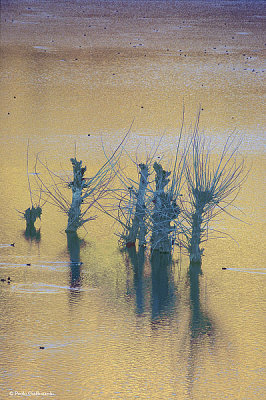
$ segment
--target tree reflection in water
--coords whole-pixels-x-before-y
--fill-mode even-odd
[[[80,295],[80,291],[78,290],[81,286],[81,267],[82,263],[80,260],[80,248],[84,241],[79,238],[76,232],[71,232],[67,233],[67,245],[70,258],[70,288],[71,288],[76,290],[70,290],[70,300],[75,298],[75,301],[78,295]]]
[[[145,247],[140,246],[138,250],[133,246],[126,249],[126,263],[128,268],[129,261],[131,263],[133,271],[133,281],[136,304],[136,311],[137,315],[142,315],[145,311],[145,300],[150,293],[151,315],[152,327],[161,322],[165,317],[169,317],[172,313],[175,301],[175,294],[174,281],[171,267],[172,263],[171,255],[154,250],[149,258],[145,257]],[[151,271],[151,276],[144,275],[145,261],[147,267],[150,267]]]
[[[212,321],[207,312],[202,309],[200,298],[200,277],[202,274],[201,266],[193,264],[189,266],[188,276],[190,295],[190,311],[189,334],[188,366],[187,377],[188,389],[187,387],[189,398],[193,398],[192,394],[193,390],[193,385],[195,380],[197,360],[198,353],[203,346],[203,341],[210,337],[214,336],[214,326]],[[206,345],[210,346],[209,341]]]
[[[172,256],[168,253],[162,253],[158,251],[154,250],[151,256],[152,289],[151,306],[151,318],[153,326],[158,323],[163,319],[170,316],[173,312],[175,300],[175,295],[174,280],[172,275],[172,271],[171,267],[172,263]]]
[[[193,339],[203,335],[211,335],[213,328],[212,323],[207,313],[203,311],[200,302],[200,291],[199,278],[202,273],[201,268],[193,266],[189,268],[188,275],[189,275],[190,297],[190,309],[191,313],[190,324],[191,338]]]
[[[135,246],[133,246],[126,249],[127,255],[132,265],[133,269],[133,276],[134,288],[136,299],[136,312],[138,316],[144,313],[145,309],[144,310],[145,301],[143,276],[145,260],[145,248],[142,246],[139,248],[138,253]]]
[[[136,315],[145,315],[145,310],[146,298],[150,295],[150,304],[151,326],[153,330],[164,324],[168,321],[172,321],[177,318],[178,307],[178,303],[181,299],[182,283],[180,265],[178,272],[178,279],[175,284],[175,269],[173,268],[174,262],[171,255],[157,251],[153,251],[150,257],[145,257],[145,248],[141,247],[137,252],[136,247],[131,247],[126,249],[126,258],[127,268],[131,262],[133,273],[133,282],[136,301]],[[185,298],[189,300],[186,304],[186,310],[189,315],[188,323],[186,331],[186,335],[181,341],[180,356],[186,354],[187,364],[187,371],[186,375],[187,383],[187,390],[189,398],[193,398],[193,386],[196,379],[196,374],[199,367],[199,354],[204,346],[212,346],[214,335],[214,325],[207,311],[202,307],[200,292],[200,278],[202,274],[201,266],[193,264],[189,268],[187,272],[187,281]],[[130,278],[127,287],[129,293],[130,291]],[[148,267],[151,267],[151,273],[147,275]],[[179,289],[179,297],[177,295]]]
[[[26,229],[23,234],[26,240],[31,241],[36,241],[34,242],[39,243],[41,239],[40,227],[39,229],[36,229],[34,225],[32,226],[27,226]]]

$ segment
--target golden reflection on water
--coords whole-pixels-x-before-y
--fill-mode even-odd
[[[1,300],[2,364],[1,399],[9,399],[9,390],[54,392],[56,399],[164,399],[263,399],[264,335],[263,317],[264,251],[262,239],[265,230],[263,185],[265,162],[260,140],[262,136],[262,36],[259,2],[237,10],[233,4],[219,8],[207,3],[184,4],[184,8],[175,3],[156,2],[149,9],[139,2],[122,7],[119,3],[82,2],[80,11],[74,3],[36,2],[30,6],[23,2],[4,3],[1,12],[1,141],[0,244],[15,243],[15,247],[0,247],[0,277],[11,277],[11,284],[1,282]],[[24,221],[20,220],[16,210],[24,211],[30,204],[26,171],[26,140],[30,137],[30,171],[34,172],[34,155],[39,151],[56,172],[71,171],[69,160],[76,148],[78,156],[88,165],[88,175],[104,162],[100,135],[108,152],[118,144],[135,118],[128,146],[132,152],[141,140],[148,146],[165,131],[164,148],[173,147],[173,134],[180,128],[183,100],[186,108],[186,121],[193,122],[200,102],[202,108],[201,125],[219,146],[223,137],[235,128],[244,136],[244,150],[248,165],[253,165],[236,205],[246,214],[235,213],[248,224],[225,217],[214,226],[235,237],[207,242],[202,274],[189,274],[187,257],[162,271],[142,254],[120,253],[111,220],[104,215],[87,225],[88,233],[80,232],[81,241],[74,237],[77,247],[65,236],[66,218],[46,203],[42,216],[40,240],[24,238]],[[224,29],[224,14],[228,25]]]
[[[177,12],[173,3],[164,12],[156,7],[157,16],[148,19],[150,10],[143,10],[142,18],[130,20],[126,15],[116,18],[116,10],[107,12],[108,27],[102,25],[104,19],[91,16],[90,10],[87,19],[78,18],[73,4],[73,21],[64,15],[67,11],[54,4],[50,12],[58,17],[49,19],[46,14],[39,14],[38,8],[46,7],[40,4],[32,11],[27,11],[28,18],[40,23],[39,29],[28,20],[22,8],[3,7],[2,48],[2,65],[3,73],[1,125],[9,135],[20,134],[48,135],[65,132],[69,134],[108,129],[112,132],[123,129],[135,118],[137,130],[159,132],[175,128],[180,117],[183,100],[187,111],[188,121],[192,121],[200,102],[204,111],[202,115],[203,126],[211,131],[232,131],[235,127],[245,133],[263,132],[263,107],[258,99],[262,94],[263,68],[261,19],[254,16],[248,23],[249,13],[256,15],[256,9],[234,11],[225,28],[223,11],[206,4],[206,13],[214,13],[211,22],[200,18],[205,12],[194,3],[188,15],[184,9]],[[240,35],[239,31],[247,31],[248,35]],[[126,14],[133,11],[127,8]]]

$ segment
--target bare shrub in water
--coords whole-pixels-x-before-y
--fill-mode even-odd
[[[29,141],[28,139],[27,150],[27,172],[28,188],[30,197],[31,207],[28,207],[24,212],[18,211],[21,215],[22,218],[26,221],[26,225],[25,236],[27,238],[35,239],[40,237],[40,230],[36,230],[35,223],[37,219],[41,219],[43,202],[42,201],[42,191],[38,189],[38,202],[34,201],[35,194],[31,184],[30,178],[29,167]]]

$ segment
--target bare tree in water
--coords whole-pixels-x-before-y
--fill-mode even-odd
[[[199,133],[198,127],[199,117],[198,118],[190,145],[190,155],[186,160],[186,165],[185,172],[188,194],[188,201],[183,201],[182,205],[183,223],[180,227],[179,245],[188,250],[191,264],[201,264],[202,256],[204,249],[200,246],[210,238],[210,224],[213,219],[221,213],[226,213],[230,215],[229,208],[233,203],[237,196],[247,175],[244,159],[238,156],[239,143],[237,143],[233,136],[228,137],[222,151],[215,160],[204,135]]]
[[[116,165],[120,157],[123,143],[128,134],[128,132],[119,145],[112,154],[97,172],[91,177],[85,177],[86,166],[82,166],[82,160],[78,161],[75,157],[70,159],[72,166],[73,173],[71,177],[67,176],[65,177],[51,170],[47,163],[41,160],[38,154],[36,160],[35,170],[38,181],[44,197],[47,199],[47,202],[53,205],[68,216],[68,220],[66,229],[66,233],[73,233],[87,222],[93,220],[97,217],[95,208],[99,208],[101,201],[107,197],[109,192],[108,189],[110,184],[114,177],[114,172],[111,165]],[[41,168],[45,172],[44,176],[38,172]],[[71,200],[69,194],[69,189],[71,189],[72,195]]]

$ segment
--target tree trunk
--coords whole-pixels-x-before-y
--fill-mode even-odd
[[[152,217],[153,222],[152,231],[152,235],[151,242],[153,250],[159,250],[160,252],[167,253],[171,252],[171,239],[170,234],[172,230],[171,224],[172,220],[176,218],[179,212],[179,208],[172,201],[168,194],[163,191],[165,187],[169,181],[168,177],[170,174],[170,172],[165,171],[160,164],[156,163],[155,162],[154,167],[156,174],[156,190],[154,196],[154,211]]]
[[[152,236],[151,240],[152,244],[152,250],[158,250],[163,253],[167,253],[171,252],[171,241],[170,234],[172,229],[170,223],[171,221],[167,219],[167,212],[166,207],[162,207],[162,196],[156,198],[156,205],[155,210],[153,214],[153,219]]]
[[[83,176],[86,170],[86,167],[82,167],[82,161],[77,162],[76,158],[71,158],[73,169],[73,173],[74,177],[73,182],[70,183],[69,186],[72,190],[72,201],[71,206],[68,212],[68,224],[65,232],[76,232],[78,228],[82,225],[80,208],[82,203],[82,193],[83,189],[87,187],[87,185],[84,180]]]
[[[132,225],[127,236],[126,241],[127,246],[136,242],[137,236],[139,240],[139,245],[145,245],[146,229],[145,222],[145,195],[148,183],[148,166],[144,164],[140,164],[140,176],[139,189],[137,193],[137,199],[135,213],[132,223]]]
[[[198,210],[196,205],[196,212],[193,214],[192,219],[192,234],[190,242],[189,252],[190,258],[190,263],[193,264],[201,264],[201,259],[203,250],[201,249],[200,248],[201,237],[201,233],[202,217],[203,211],[202,207],[198,208]]]
[[[68,223],[67,227],[66,232],[76,232],[80,225],[80,208],[82,201],[82,189],[80,188],[74,188],[73,186],[72,191],[72,201],[71,206],[68,212]]]

